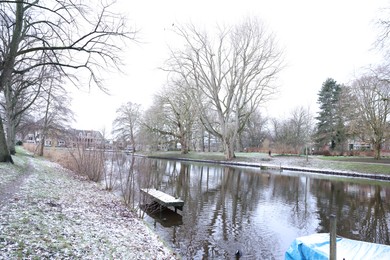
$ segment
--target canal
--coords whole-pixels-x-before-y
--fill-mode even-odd
[[[137,209],[140,215],[167,243],[179,255],[186,259],[234,259],[237,249],[241,252],[243,259],[283,259],[285,251],[296,237],[322,232],[329,232],[329,216],[334,213],[337,218],[337,234],[348,238],[389,245],[390,201],[390,183],[368,180],[344,178],[296,172],[265,171],[256,168],[234,167],[134,157],[127,157],[126,163],[121,164],[119,173],[120,180],[115,181],[115,188],[124,198],[127,203]],[[176,213],[172,210],[166,209],[161,211],[146,198],[139,194],[139,188],[152,188],[156,188],[175,197],[179,197],[185,202],[183,210]]]

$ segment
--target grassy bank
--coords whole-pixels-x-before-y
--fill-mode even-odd
[[[304,156],[290,156],[274,154],[270,157],[264,153],[236,153],[236,158],[233,159],[234,162],[251,162],[266,163],[285,166],[305,166],[323,169],[327,169],[349,171],[361,173],[384,174],[390,174],[390,158],[383,158],[382,160],[378,160],[368,157],[336,157],[314,156],[309,156],[309,159]],[[225,161],[223,153],[191,152],[187,154],[182,154],[178,151],[171,151],[167,152],[156,152],[144,154],[150,156],[154,156],[171,159],[178,158],[182,158],[198,160],[206,160]]]
[[[224,154],[220,152],[190,152],[187,154],[182,154],[178,151],[169,151],[165,152],[151,152],[143,154],[149,156],[161,157],[169,159],[182,158],[198,160],[203,160],[222,161],[226,161]],[[241,161],[247,162],[262,161],[268,161],[269,157],[268,154],[262,153],[236,153],[236,157],[232,161],[238,162]]]
[[[337,165],[338,169],[343,170],[347,170],[351,171],[378,174],[390,174],[390,158],[384,158],[377,160],[372,157],[357,157],[332,156],[328,157],[320,157],[320,159],[331,164]]]
[[[136,217],[134,213],[125,206],[120,198],[113,194],[104,190],[99,184],[88,181],[61,167],[57,164],[42,158],[35,158],[19,149],[17,155],[13,157],[16,164],[0,164],[0,259],[178,259],[142,221]]]

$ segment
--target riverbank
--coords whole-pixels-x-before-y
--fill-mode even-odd
[[[274,155],[270,156],[265,154],[257,153],[237,153],[236,158],[230,161],[223,160],[223,153],[200,153],[192,152],[184,155],[179,152],[154,152],[143,156],[162,159],[172,159],[186,161],[227,165],[249,167],[256,167],[264,169],[295,171],[321,174],[328,175],[361,178],[390,181],[390,159],[386,158],[379,160],[375,160],[371,158],[363,157],[342,157],[296,156]]]
[[[153,231],[129,209],[125,207],[120,198],[111,193],[104,190],[100,185],[82,178],[56,164],[40,158],[35,158],[22,152],[14,157],[15,164],[0,164],[0,259],[24,259],[36,258],[87,259],[176,259],[181,258],[169,250]],[[288,167],[308,171],[323,170],[346,172],[340,169],[343,162],[329,161],[320,159],[316,157],[272,156],[253,154],[238,154],[238,158],[230,163],[222,160],[223,155],[217,154],[200,154],[193,153],[184,158],[178,153],[164,153],[144,156],[156,156],[166,159],[178,159],[213,163],[234,164],[239,166],[250,167],[270,166]],[[390,165],[385,161],[379,163],[390,169]],[[371,171],[372,176],[379,175]],[[363,172],[359,172],[358,177],[362,176]]]
[[[0,259],[145,259],[177,259],[178,257],[170,250],[165,245],[151,229],[121,202],[120,198],[111,193],[104,190],[97,184],[79,177],[55,163],[39,158],[34,158],[25,154],[19,154],[14,157],[15,164],[0,164]]]

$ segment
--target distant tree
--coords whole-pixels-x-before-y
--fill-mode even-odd
[[[105,91],[102,81],[103,69],[112,68],[119,68],[120,60],[121,45],[118,39],[134,39],[135,32],[127,30],[123,17],[116,14],[110,10],[110,5],[102,2],[78,2],[68,0],[62,1],[49,0],[43,1],[22,1],[13,0],[0,2],[0,93],[11,85],[15,75],[24,75],[43,66],[54,66],[72,82],[79,80],[84,76],[89,77],[89,85],[95,84]],[[13,162],[7,143],[2,118],[0,118],[0,162]],[[77,75],[73,74],[76,69],[79,73]]]
[[[353,82],[351,90],[353,98],[357,107],[359,123],[361,122],[360,128],[365,129],[365,133],[367,133],[371,143],[373,144],[375,152],[375,158],[380,160],[380,154],[383,143],[388,136],[390,108],[390,87],[389,68],[380,66],[370,71]]]
[[[15,141],[22,141],[26,140],[27,135],[34,132],[38,131],[36,128],[36,120],[32,114],[32,112],[33,108],[32,108],[23,113],[20,119],[20,122],[17,128],[17,132],[16,133],[19,139]]]
[[[331,150],[336,150],[336,148],[343,149],[342,145],[345,141],[345,127],[343,113],[343,105],[344,101],[340,100],[342,93],[342,86],[335,81],[334,79],[328,78],[323,84],[321,89],[318,95],[318,101],[320,110],[316,118],[317,122],[316,126],[315,139],[317,145],[321,148],[325,146],[325,145],[329,145]]]
[[[248,120],[246,125],[241,135],[240,136],[240,141],[242,145],[242,147],[259,147],[264,139],[267,135],[267,130],[266,128],[268,119],[263,116],[258,109],[256,111],[252,113]]]
[[[291,111],[291,118],[289,119],[290,131],[292,131],[292,145],[297,153],[302,152],[305,147],[310,143],[312,134],[314,129],[313,124],[314,119],[311,113],[309,108],[305,109],[304,107],[300,106]]]
[[[142,113],[141,105],[136,103],[128,102],[125,104],[121,105],[121,107],[117,109],[116,113],[117,115],[113,123],[113,129],[112,133],[116,138],[117,140],[121,140],[128,144],[131,144],[133,153],[136,149],[136,138],[140,130]]]
[[[171,56],[167,63],[166,69],[180,76],[189,83],[191,94],[199,108],[201,120],[208,132],[222,140],[226,160],[230,160],[235,157],[234,151],[238,136],[243,130],[250,116],[258,107],[266,102],[276,90],[276,86],[272,84],[282,67],[282,52],[277,48],[274,36],[266,31],[265,27],[257,19],[247,19],[241,24],[225,28],[219,28],[215,38],[206,32],[199,30],[193,25],[185,27],[176,27],[176,32],[184,42],[184,47],[171,52]]]
[[[141,132],[144,145],[148,147],[152,150],[156,150],[165,149],[169,144],[173,142],[177,142],[177,139],[171,136],[156,130],[157,129],[163,129],[168,125],[165,120],[166,119],[164,114],[159,103],[154,102],[153,105],[146,110],[143,116],[143,121],[141,127],[142,131]]]
[[[340,85],[341,91],[339,95],[338,102],[336,105],[335,118],[336,119],[335,124],[335,145],[336,143],[335,150],[337,151],[342,155],[343,155],[348,144],[348,141],[353,135],[354,120],[356,119],[356,106],[354,101],[350,94],[350,87],[344,85]]]
[[[195,118],[193,125],[192,136],[193,136],[191,144],[192,144],[192,150],[196,151],[200,151],[205,152],[206,150],[206,143],[205,141],[208,134],[207,133],[204,127],[200,121],[199,118]]]
[[[314,129],[313,124],[313,117],[311,114],[309,109],[306,109],[300,106],[293,109],[287,119],[279,119],[273,118],[271,121],[271,135],[275,143],[280,149],[284,149],[298,154],[304,152],[304,148],[310,143],[312,134]]]
[[[292,133],[290,130],[289,121],[285,119],[275,118],[271,118],[270,121],[270,135],[274,144],[273,146],[277,148],[280,152],[287,152],[291,150],[292,150]]]
[[[70,107],[71,100],[63,86],[63,82],[60,81],[60,78],[55,79],[50,77],[50,81],[42,87],[42,96],[40,102],[40,108],[41,108],[38,119],[39,119],[37,123],[39,127],[40,140],[38,153],[39,157],[44,155],[44,148],[46,141],[48,137],[53,138],[63,138],[70,127],[70,125],[74,120],[74,114]]]
[[[164,119],[164,124],[157,127],[150,126],[150,130],[159,132],[163,135],[169,135],[180,143],[181,154],[185,154],[188,153],[191,139],[194,122],[197,117],[196,114],[195,101],[188,90],[187,84],[184,80],[180,79],[177,80],[171,79],[168,83],[155,97],[154,105],[159,107],[159,112]]]

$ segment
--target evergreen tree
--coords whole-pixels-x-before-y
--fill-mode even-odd
[[[333,78],[328,78],[323,84],[321,89],[318,95],[318,102],[320,106],[320,110],[316,118],[317,122],[317,128],[315,136],[315,140],[318,147],[321,148],[328,144],[332,151],[336,149],[342,152],[344,147],[344,143],[346,139],[344,120],[343,106],[341,100],[342,87]]]

